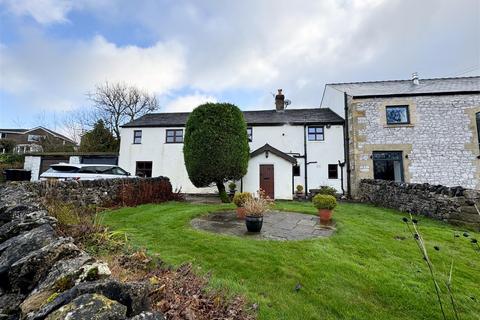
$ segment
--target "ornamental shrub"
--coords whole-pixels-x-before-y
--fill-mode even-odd
[[[328,195],[330,195],[334,197],[336,196],[337,192],[335,188],[328,186],[320,186],[319,190],[317,194]]]
[[[296,188],[297,193],[302,193],[304,189],[305,188],[301,185],[297,185]]]
[[[324,209],[333,210],[337,205],[337,201],[335,197],[331,195],[328,195],[318,194],[313,197],[312,201],[314,205],[317,209]]]
[[[207,103],[197,107],[189,116],[186,125],[183,151],[185,164],[189,178],[195,187],[206,187],[216,183],[222,202],[229,202],[224,183],[230,180],[238,180],[246,174],[249,157],[249,149],[246,123],[242,113],[237,106],[227,103]]]
[[[252,194],[249,192],[242,192],[240,193],[235,193],[234,197],[233,198],[233,203],[238,207],[243,207],[247,199],[253,198]]]
[[[230,182],[228,185],[228,187],[230,191],[234,191],[236,188],[237,187],[235,183],[234,182]]]

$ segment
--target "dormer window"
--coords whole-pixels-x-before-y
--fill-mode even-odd
[[[386,109],[386,121],[388,125],[405,124],[410,124],[410,118],[408,105],[402,105],[400,106],[387,106]]]

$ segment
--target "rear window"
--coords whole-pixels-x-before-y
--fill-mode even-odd
[[[106,166],[84,166],[86,167],[82,167],[79,171],[79,173],[91,173],[104,174],[108,174],[108,171],[111,170],[112,167]]]
[[[52,165],[49,170],[46,171],[49,172],[57,172],[70,173],[74,173],[78,172],[79,169],[78,168],[74,166],[58,165]]]

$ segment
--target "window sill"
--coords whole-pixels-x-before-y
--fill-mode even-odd
[[[183,144],[183,142],[165,142],[165,144]]]
[[[414,126],[414,124],[395,124],[387,125],[389,124],[382,126],[385,128],[413,128]]]

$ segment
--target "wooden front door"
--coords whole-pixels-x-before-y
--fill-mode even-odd
[[[266,194],[268,196],[272,199],[274,199],[274,165],[260,165],[260,189],[262,189]]]

